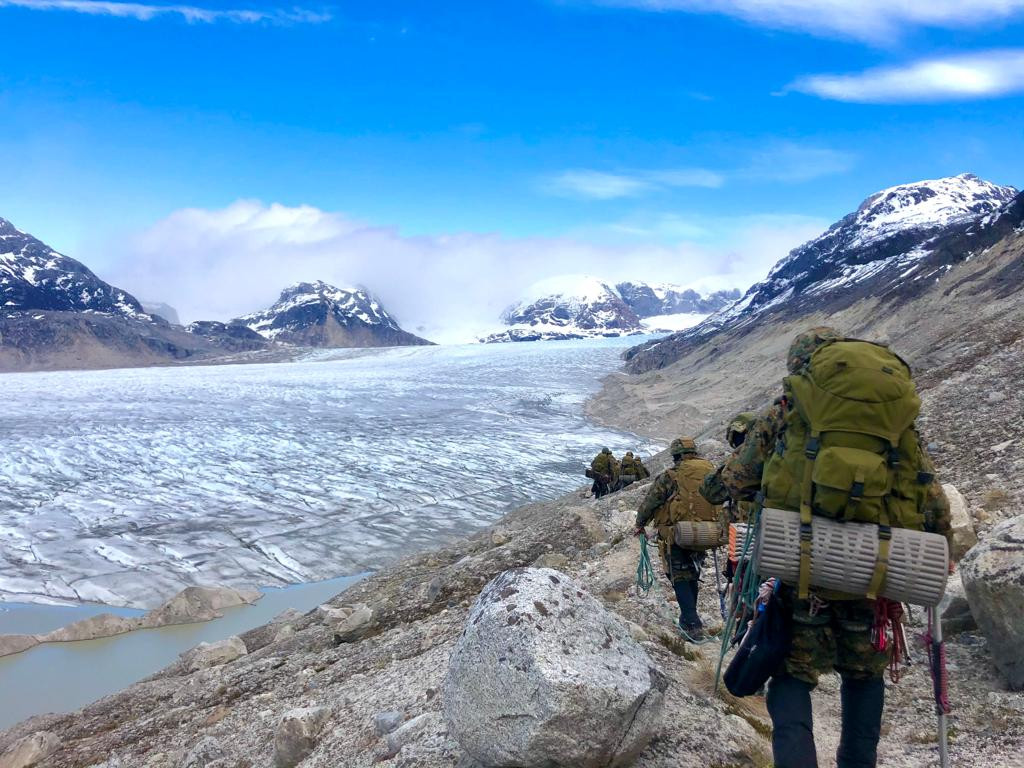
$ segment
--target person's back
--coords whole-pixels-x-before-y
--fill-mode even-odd
[[[916,527],[949,535],[949,511],[930,461],[913,426],[918,406],[907,366],[884,348],[845,339],[832,328],[817,328],[796,337],[790,349],[784,396],[756,420],[745,440],[719,472],[721,483],[736,500],[759,494],[767,507],[798,511],[809,535],[818,516],[878,523],[880,556],[870,593],[883,584],[889,526]],[[851,594],[828,592],[809,586],[810,544],[802,551],[799,583],[784,585],[778,592],[793,621],[791,650],[768,686],[767,704],[773,723],[773,748],[777,768],[817,766],[809,697],[821,673],[835,669],[841,675],[842,725],[837,761],[839,768],[873,766],[876,762],[884,698],[883,674],[891,658],[872,638],[885,630],[876,626],[876,594]]]
[[[709,461],[700,457],[693,438],[681,438],[673,441],[670,447],[674,464],[655,479],[637,513],[634,535],[642,535],[648,522],[657,527],[659,550],[665,568],[666,576],[670,579],[680,608],[679,629],[688,640],[699,643],[708,639],[697,611],[697,602],[700,576],[706,553],[701,549],[685,548],[675,541],[675,523],[690,521],[721,521],[721,509],[703,499],[698,490],[702,479],[713,467]]]
[[[595,497],[600,498],[610,492],[618,476],[618,463],[609,449],[605,447],[590,463],[591,472],[588,476],[593,478],[592,491]]]

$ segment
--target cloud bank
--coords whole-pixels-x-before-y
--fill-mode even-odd
[[[827,99],[860,103],[915,103],[992,98],[1024,92],[1024,49],[1001,49],[945,57],[925,59],[900,66],[873,68],[860,73],[843,75],[817,75],[801,78],[789,86],[789,90],[804,92]]]
[[[105,0],[0,0],[0,8],[9,7],[40,11],[62,11],[97,16],[103,16],[132,19],[139,21],[148,21],[165,16],[178,16],[191,23],[211,23],[222,21],[237,23],[320,23],[330,20],[330,14],[308,11],[296,8],[290,9],[257,10],[247,9],[215,9],[186,5],[161,5]]]
[[[687,187],[716,188],[722,186],[725,180],[722,174],[704,169],[672,169],[641,171],[629,173],[612,173],[589,169],[570,169],[547,180],[544,188],[553,195],[599,200],[635,197],[661,189]]]
[[[673,282],[704,289],[744,287],[763,276],[779,257],[824,229],[826,222],[805,217],[749,216],[713,223],[715,231],[726,233],[713,244],[685,240],[672,245],[593,241],[580,238],[512,238],[472,233],[409,237],[394,228],[367,225],[343,214],[305,206],[295,207],[240,200],[220,210],[186,209],[177,211],[127,242],[107,247],[121,250],[109,279],[133,293],[174,305],[185,322],[200,319],[226,320],[271,304],[284,286],[302,280],[322,279],[340,286],[363,285],[377,294],[405,327],[439,341],[459,341],[495,327],[500,313],[536,281],[558,275],[586,272],[614,282],[628,279]]]
[[[760,26],[801,31],[819,35],[844,37],[870,42],[883,42],[898,38],[908,27],[960,28],[979,27],[995,22],[1005,21],[1024,14],[1024,0],[590,0],[592,4],[657,12],[713,13],[730,16]]]

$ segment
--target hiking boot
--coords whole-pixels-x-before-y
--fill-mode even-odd
[[[710,642],[714,639],[709,636],[702,626],[689,626],[678,624],[679,630],[685,640],[695,645],[701,645]]]

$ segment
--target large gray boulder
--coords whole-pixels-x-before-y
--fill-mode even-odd
[[[959,561],[978,541],[966,500],[956,487],[950,484],[943,484],[942,488],[950,505],[951,540],[951,555],[954,561]]]
[[[1024,690],[1024,516],[1019,516],[995,526],[987,538],[972,549],[961,562],[960,571],[971,612],[988,641],[993,660],[1012,690]]]
[[[667,682],[632,636],[627,628],[577,583],[564,574],[549,568],[524,568],[503,572],[484,588],[468,616],[467,624],[452,654],[443,692],[443,708],[449,731],[469,755],[485,767],[542,766],[549,768],[612,768],[631,764],[658,730]]]

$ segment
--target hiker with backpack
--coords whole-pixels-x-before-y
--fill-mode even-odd
[[[695,539],[687,542],[683,537],[689,528],[706,522],[716,529],[715,544],[723,537],[724,516],[721,507],[709,503],[698,494],[698,486],[714,465],[699,456],[695,442],[692,438],[684,437],[673,441],[670,447],[674,465],[660,474],[654,481],[638,511],[633,532],[635,536],[645,535],[645,526],[650,522],[657,526],[659,551],[680,608],[679,629],[688,641],[698,644],[709,641],[697,609],[699,579],[705,560],[707,542]]]
[[[884,641],[886,626],[899,620],[902,606],[879,597],[885,583],[893,527],[950,535],[950,507],[935,477],[934,467],[914,426],[920,405],[908,365],[883,345],[845,338],[833,328],[817,327],[797,336],[789,350],[783,396],[759,417],[718,474],[722,485],[735,501],[756,499],[757,507],[800,512],[800,569],[796,584],[784,584],[776,591],[792,628],[788,649],[769,682],[766,704],[773,723],[773,751],[776,768],[807,768],[817,766],[810,697],[821,673],[835,669],[841,676],[842,726],[836,759],[838,768],[876,766],[884,700],[883,674],[892,659]],[[859,594],[827,591],[809,585],[814,518],[875,524],[878,532],[878,553],[869,587]]]
[[[604,447],[591,462],[590,466],[585,472],[586,476],[593,480],[591,491],[596,499],[614,491],[619,478],[620,468],[619,462],[608,448]]]
[[[613,490],[618,491],[623,489],[634,483],[647,478],[650,474],[640,458],[634,455],[632,451],[627,451],[620,463],[618,480]]]

